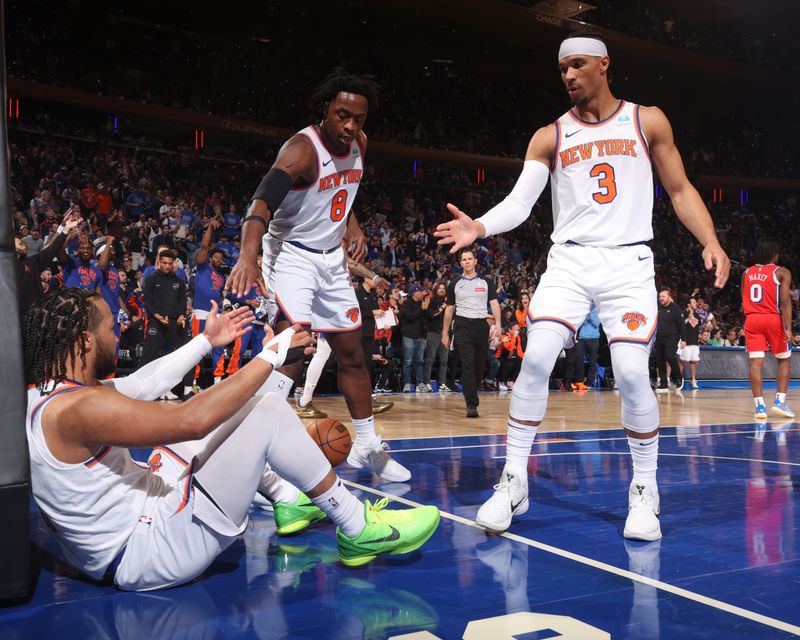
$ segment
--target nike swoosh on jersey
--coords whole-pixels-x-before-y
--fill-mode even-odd
[[[581,132],[581,130],[580,129],[569,133],[565,133],[565,138],[568,138],[577,134]]]
[[[331,163],[333,160],[332,158],[327,161],[328,162],[323,162],[322,165],[324,167]]]
[[[638,257],[638,260],[641,261],[647,260],[649,257],[650,256],[645,256],[641,257],[642,256]]]
[[[359,543],[360,544],[375,544],[379,543],[395,541],[399,539],[400,537],[399,531],[395,527],[390,525],[391,534],[382,538],[366,541]]]

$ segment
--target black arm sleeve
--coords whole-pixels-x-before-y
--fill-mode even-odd
[[[487,286],[488,297],[488,301],[490,302],[497,299],[497,291],[495,282],[491,278],[486,278]]]
[[[291,177],[285,172],[279,169],[271,168],[262,179],[251,200],[259,199],[265,202],[269,209],[270,213],[274,212],[280,205],[292,187],[293,182]]]
[[[40,271],[48,267],[53,261],[64,246],[66,241],[67,235],[58,233],[56,239],[49,245],[33,256],[36,265]]]

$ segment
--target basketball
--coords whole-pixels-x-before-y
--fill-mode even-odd
[[[346,426],[338,420],[329,418],[321,418],[308,425],[307,432],[320,448],[330,463],[332,467],[337,467],[348,457],[352,444],[352,439]]]

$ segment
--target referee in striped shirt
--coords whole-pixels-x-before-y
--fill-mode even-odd
[[[462,276],[451,282],[447,289],[446,306],[443,323],[442,342],[449,349],[451,324],[455,313],[454,346],[462,365],[462,388],[467,407],[466,418],[478,418],[478,390],[485,371],[488,347],[489,327],[486,321],[487,310],[491,305],[491,313],[494,319],[497,334],[501,335],[501,315],[494,282],[477,274],[475,253],[469,249],[464,249],[461,254],[460,262],[463,270]]]

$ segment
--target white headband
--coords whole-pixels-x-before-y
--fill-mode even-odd
[[[603,42],[595,38],[579,37],[565,39],[561,44],[558,55],[559,60],[566,57],[576,55],[587,55],[599,57],[607,56],[608,54],[606,46]]]

